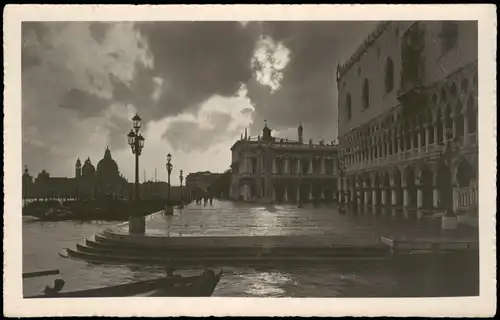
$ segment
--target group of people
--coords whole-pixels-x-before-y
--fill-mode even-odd
[[[201,205],[203,200],[203,204],[206,205],[207,205],[208,202],[211,206],[213,203],[213,198],[211,197],[199,197],[197,198],[196,198],[195,202],[197,205]]]

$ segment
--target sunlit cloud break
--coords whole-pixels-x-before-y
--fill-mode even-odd
[[[281,82],[283,79],[283,70],[287,65],[290,59],[289,58],[290,51],[280,42],[276,43],[269,37],[261,37],[257,44],[257,48],[252,61],[252,66],[254,70],[257,81],[263,85],[266,85],[270,87],[272,92],[276,91],[280,88]]]

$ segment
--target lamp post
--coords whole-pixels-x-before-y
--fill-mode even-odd
[[[184,208],[182,193],[183,174],[183,170],[180,170],[180,177],[179,175],[180,183],[180,200],[181,202],[179,207],[182,209],[183,208]]]
[[[141,125],[141,117],[137,114],[132,118],[133,124],[133,129],[127,134],[128,140],[128,144],[131,146],[132,152],[135,156],[135,194],[134,198],[135,202],[135,211],[131,216],[129,222],[129,233],[145,233],[145,220],[144,215],[140,213],[139,208],[139,157],[144,146],[144,138],[139,132]]]
[[[171,202],[170,181],[170,177],[173,167],[172,163],[171,162],[172,157],[170,153],[169,152],[166,158],[167,160],[166,167],[168,175],[168,179],[167,184],[168,182],[167,197],[168,197],[166,209],[165,213],[168,215],[173,215],[173,207]]]

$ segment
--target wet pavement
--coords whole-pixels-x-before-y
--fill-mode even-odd
[[[147,217],[146,226],[146,235],[151,236],[272,236],[280,235],[287,236],[297,235],[320,236],[332,236],[344,243],[354,243],[377,244],[380,236],[402,239],[435,238],[449,239],[455,237],[477,237],[477,230],[468,229],[451,232],[442,232],[439,221],[411,220],[392,215],[368,213],[354,213],[339,214],[334,206],[328,207],[324,206],[316,208],[309,206],[298,208],[294,205],[270,205],[224,201],[216,201],[211,205],[197,205],[193,203],[182,209],[174,209],[174,216],[157,213]],[[127,231],[129,226],[123,225],[123,231]]]

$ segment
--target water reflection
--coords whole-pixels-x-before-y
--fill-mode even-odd
[[[213,296],[339,297],[427,296],[439,294],[472,295],[478,293],[478,274],[477,255],[466,259],[449,259],[439,264],[410,262],[368,261],[317,263],[298,266],[283,265],[265,266],[214,266],[214,269],[224,268],[224,275]],[[182,234],[182,236],[208,235],[291,234],[324,234],[338,237],[343,241],[347,239],[375,241],[382,232],[392,235],[416,229],[424,232],[428,226],[422,225],[415,226],[389,216],[338,214],[332,208],[305,208],[300,210],[293,206],[275,206],[273,210],[263,206],[218,202],[213,206],[187,206],[184,211],[173,216],[155,215],[147,218],[148,234],[166,235]],[[111,227],[113,223],[33,222],[23,218],[23,272],[51,269],[60,269],[61,277],[66,281],[65,290],[80,290],[156,278],[166,275],[163,267],[146,266],[89,264],[85,262],[65,259],[58,256],[57,252],[66,247],[72,248],[86,237]],[[54,277],[44,277],[24,282],[24,294],[37,294],[48,284],[52,283]],[[201,273],[202,267],[178,271],[183,275],[192,275]]]

